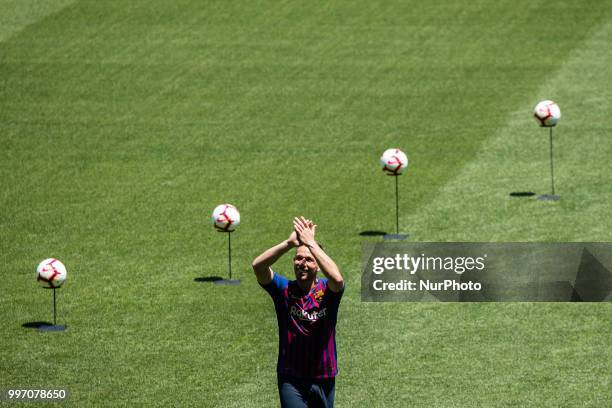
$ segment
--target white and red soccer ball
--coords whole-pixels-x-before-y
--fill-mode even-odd
[[[50,288],[58,288],[62,286],[67,276],[67,271],[63,263],[58,260],[53,258],[49,258],[40,262],[36,270],[37,274],[37,280],[43,287]]]
[[[214,226],[218,231],[225,232],[232,232],[239,226],[240,222],[240,214],[236,207],[230,204],[220,204],[213,210],[212,219]]]
[[[561,112],[559,106],[554,102],[550,100],[545,100],[540,102],[535,106],[534,111],[534,117],[542,127],[554,127],[557,123],[561,117]]]
[[[407,156],[404,152],[399,149],[395,148],[391,148],[386,150],[382,155],[380,159],[380,163],[382,167],[383,171],[390,175],[396,176],[402,174],[408,165],[408,160]]]

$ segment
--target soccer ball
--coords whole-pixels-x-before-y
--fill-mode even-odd
[[[67,271],[63,263],[58,260],[53,258],[49,258],[40,262],[37,268],[37,280],[43,287],[50,288],[58,288],[62,286],[67,276]]]
[[[405,153],[399,149],[395,148],[391,148],[386,150],[381,156],[380,161],[383,171],[387,172],[389,176],[390,175],[396,176],[402,174],[408,165],[408,159]]]
[[[556,126],[557,122],[561,118],[561,114],[559,106],[554,102],[549,100],[545,100],[540,102],[535,106],[534,111],[534,117],[542,127],[552,127]]]
[[[236,207],[230,204],[222,204],[213,209],[212,220],[214,226],[218,231],[225,232],[230,232],[235,230],[239,226],[240,222],[240,214]]]

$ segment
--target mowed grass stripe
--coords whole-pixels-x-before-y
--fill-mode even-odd
[[[2,12],[0,15],[0,42],[19,32],[29,25],[35,24],[39,21],[52,14],[58,12],[64,8],[75,2],[75,0],[0,0],[0,9]]]

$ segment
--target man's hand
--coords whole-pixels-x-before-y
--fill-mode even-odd
[[[294,230],[297,234],[296,236],[299,241],[303,244],[309,247],[316,245],[315,235],[316,227],[311,220],[307,220],[302,216],[294,218],[293,222],[294,226]]]
[[[298,235],[295,229],[291,232],[291,233],[287,240],[287,243],[292,247],[298,247],[300,244],[300,242],[298,238]]]

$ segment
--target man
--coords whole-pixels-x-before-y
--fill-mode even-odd
[[[293,218],[294,229],[288,239],[265,251],[253,261],[252,266],[259,283],[270,295],[274,302],[279,330],[279,350],[277,366],[278,384],[281,407],[333,407],[337,369],[335,330],[338,308],[344,289],[344,282],[338,267],[315,240],[316,225],[303,217]],[[271,267],[278,259],[292,248],[296,248],[293,265],[296,280],[291,281],[275,273]],[[316,278],[320,270],[326,278]]]

